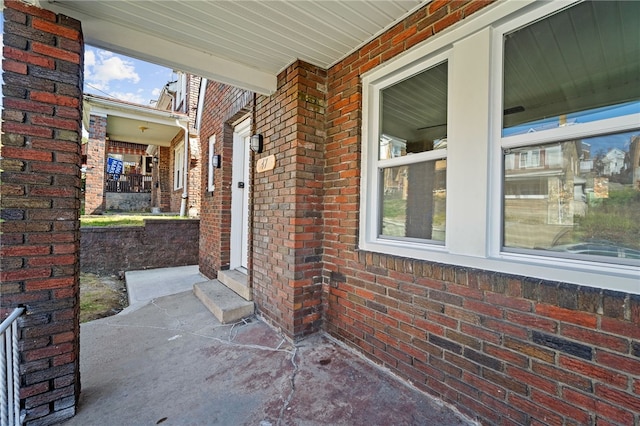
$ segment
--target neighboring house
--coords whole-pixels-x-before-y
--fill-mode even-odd
[[[613,175],[618,174],[624,169],[625,165],[625,158],[628,153],[617,148],[614,148],[607,153],[602,160],[604,165],[604,169],[603,174],[609,176]]]
[[[586,179],[580,175],[580,165],[581,141],[570,143],[550,144],[538,147],[528,147],[512,149],[505,155],[504,162],[505,181],[504,186],[505,244],[530,249],[552,246],[557,237],[571,231],[575,225],[574,217],[584,215],[586,203],[585,187]],[[594,176],[590,176],[593,183]]]
[[[188,128],[189,128],[188,151],[184,150],[185,139],[175,138],[167,149],[161,150],[169,155],[169,177],[164,181],[165,185],[160,205],[164,211],[173,211],[177,212],[181,210],[185,184],[187,185],[187,203],[186,210],[189,217],[198,217],[200,213],[200,202],[202,193],[200,188],[201,178],[200,147],[200,140],[198,136],[198,125],[201,111],[198,109],[201,78],[181,71],[176,71],[177,80],[167,83],[161,91],[155,107],[160,110],[174,111],[188,115],[189,119]],[[150,147],[147,153],[154,154],[158,152],[158,147]],[[188,152],[188,162],[184,161],[185,152]],[[166,171],[161,167],[161,174]],[[188,177],[185,171],[185,166],[188,171]]]
[[[94,95],[84,95],[84,109],[85,125],[89,130],[89,137],[83,148],[86,181],[85,190],[85,212],[90,215],[107,211],[148,211],[181,212],[186,187],[185,215],[196,218],[199,214],[200,200],[199,140],[196,125],[196,118],[200,78],[178,72],[179,80],[168,84],[163,88],[155,108],[116,100]],[[181,91],[174,88],[179,82],[183,82]],[[188,151],[185,151],[185,140],[188,140]],[[186,152],[190,161],[184,161]],[[188,128],[188,138],[184,137]]]
[[[632,181],[635,188],[640,192],[640,134],[632,138],[629,151],[630,155],[630,161],[632,173]]]
[[[80,107],[82,18],[92,23],[84,31],[104,44],[121,43],[120,49],[170,64],[183,57],[190,71],[203,76],[201,145],[200,273],[212,278],[231,269],[246,276],[245,289],[261,316],[295,341],[321,330],[483,424],[637,424],[640,420],[640,283],[638,186],[601,175],[593,150],[633,147],[629,156],[637,166],[640,87],[640,46],[637,42],[640,1],[549,2],[543,1],[306,2],[302,11],[289,2],[199,2],[199,12],[208,19],[191,19],[173,30],[183,15],[164,11],[180,8],[184,2],[119,4],[118,22],[110,18],[110,2],[40,2],[44,9],[5,0],[4,72],[3,199],[3,308],[26,304],[30,312],[23,326],[28,335],[22,354],[28,421],[38,425],[72,416],[79,393],[76,249],[78,166],[71,141],[79,141],[77,121],[57,116],[57,107],[69,118]],[[539,226],[508,226],[513,220],[525,225],[542,223],[551,236],[541,245],[532,243],[527,233],[542,233]],[[31,73],[34,56],[65,65]],[[30,24],[59,33],[53,41]],[[542,118],[555,124],[526,131]],[[230,38],[231,49],[206,32]],[[579,218],[575,206],[584,204],[581,192],[589,195]],[[395,149],[384,148],[390,140],[399,141]],[[378,27],[359,31],[379,18]],[[324,36],[343,35],[338,44]],[[520,193],[521,208],[510,209]],[[153,27],[135,34],[148,21]],[[67,164],[49,164],[59,157]],[[351,31],[367,33],[364,40]]]

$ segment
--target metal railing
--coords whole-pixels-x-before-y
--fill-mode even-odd
[[[20,414],[20,383],[18,349],[18,338],[17,319],[24,312],[24,308],[16,308],[0,325],[0,382],[1,387],[0,404],[0,420],[1,426],[15,426],[23,424]]]
[[[146,193],[151,192],[152,186],[152,175],[130,174],[107,174],[107,180],[106,191],[109,192],[134,193]]]

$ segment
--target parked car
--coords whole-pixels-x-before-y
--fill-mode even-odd
[[[640,259],[640,250],[633,249],[628,247],[621,246],[609,241],[586,241],[586,242],[567,244],[552,247],[548,250],[580,254],[603,256],[633,259]]]

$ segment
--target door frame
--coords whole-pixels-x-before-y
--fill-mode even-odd
[[[238,269],[245,272],[248,266],[248,252],[249,246],[248,242],[249,228],[249,206],[250,180],[249,172],[250,168],[250,154],[249,145],[251,118],[247,117],[235,123],[233,129],[233,143],[231,199],[230,265],[230,269]],[[241,182],[245,185],[242,189],[238,187]],[[238,210],[242,213],[237,214]]]

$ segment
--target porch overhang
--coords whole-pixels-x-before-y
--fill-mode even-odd
[[[295,2],[290,0],[226,2],[208,2],[188,0],[144,1],[127,2],[116,1],[28,0],[39,7],[74,18],[82,22],[85,43],[91,45],[262,94],[272,95],[277,87],[277,74],[298,59],[326,69],[341,60],[431,0],[366,0]]]
[[[57,3],[45,3],[38,5],[55,12],[70,15],[82,22],[85,39],[87,44],[177,70],[185,71],[189,73],[243,88],[260,93],[270,94],[276,91],[276,76],[272,74],[217,56],[210,52],[203,51],[177,43],[160,35],[149,34],[139,29],[130,28],[117,23],[76,11],[72,12],[64,6],[60,7]]]
[[[85,94],[83,100],[83,120],[85,128],[89,128],[89,121],[91,114],[107,117],[107,135],[110,140],[166,147],[170,146],[172,141],[182,129],[178,124],[188,127],[188,116],[183,114],[160,110],[153,108],[98,96]]]

